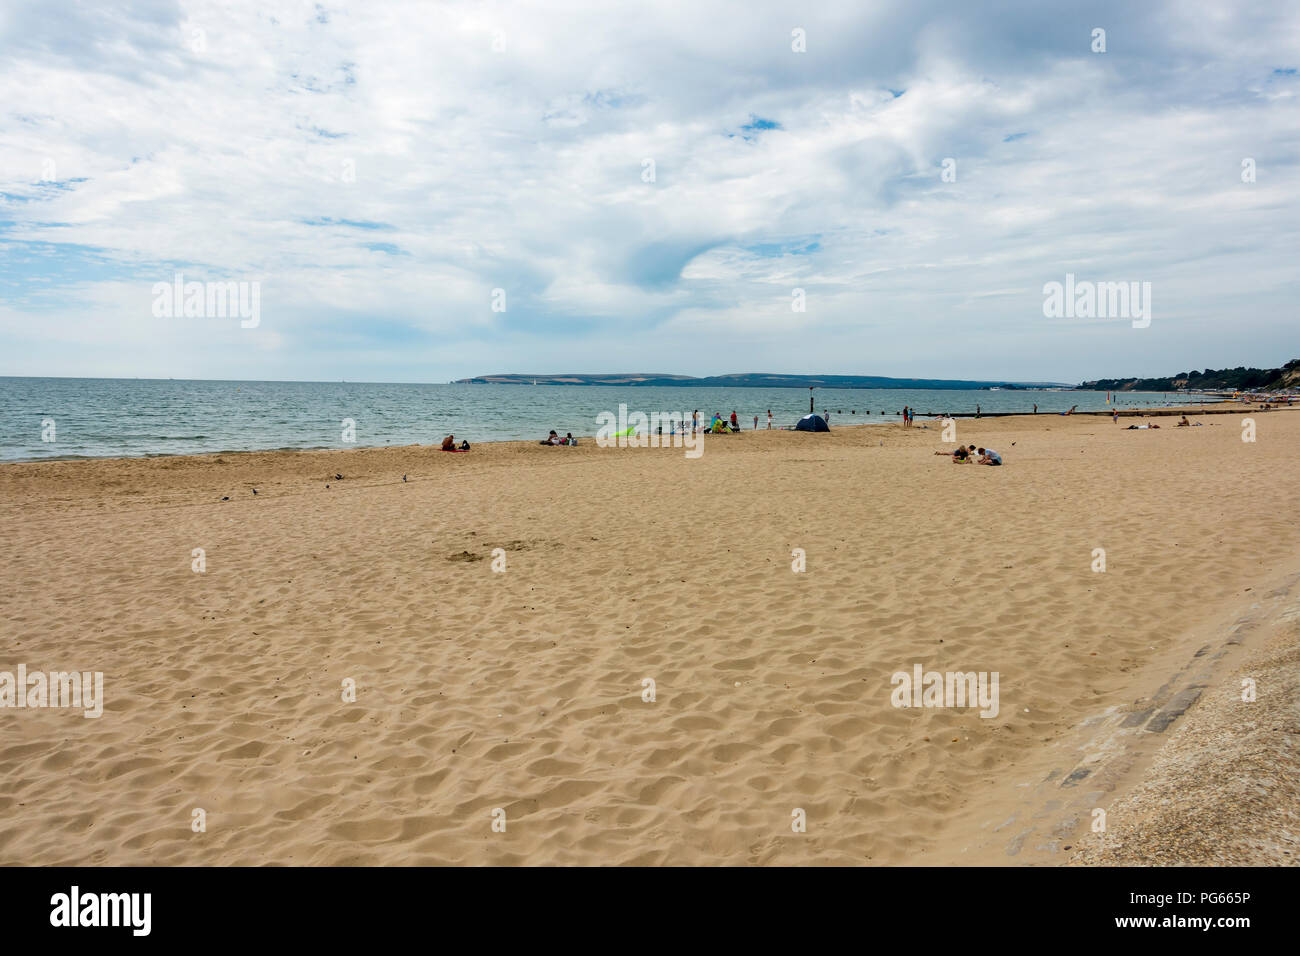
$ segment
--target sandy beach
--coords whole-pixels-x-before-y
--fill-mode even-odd
[[[1133,431],[1100,417],[1042,415],[958,421],[957,440],[998,449],[1004,468],[950,464],[937,422],[833,429],[829,435],[759,431],[707,439],[697,461],[677,449],[550,448],[531,443],[477,444],[468,455],[417,447],[0,465],[3,670],[103,672],[103,716],[65,708],[0,708],[0,864],[1051,864],[1132,861],[1112,845],[1123,833],[1158,833],[1170,852],[1141,862],[1202,862],[1205,853],[1174,851],[1181,828],[1214,818],[1225,833],[1255,826],[1257,838],[1220,847],[1220,862],[1295,862],[1274,806],[1294,806],[1294,784],[1264,772],[1297,731],[1293,693],[1300,631],[1300,486],[1294,478],[1300,414],[1248,411],[1195,417],[1204,427]],[[924,670],[999,674],[997,716],[966,708],[893,706],[891,674]],[[1168,762],[1175,742],[1183,761],[1220,760],[1209,784],[1155,814],[1179,778]],[[1242,675],[1258,674],[1260,717],[1232,699]],[[1227,800],[1237,767],[1262,799]],[[1107,810],[1110,845],[1089,831],[1095,807]],[[1244,417],[1254,417],[1258,440],[1242,442]]]

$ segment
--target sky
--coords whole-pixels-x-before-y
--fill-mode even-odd
[[[1066,382],[1239,366],[1275,367],[1300,355],[1300,101],[1300,4],[1219,2],[741,2],[223,2],[7,0],[0,8],[0,375],[437,382],[484,374],[642,371],[702,375],[756,371]],[[1045,316],[1046,284],[1074,281],[1150,283],[1150,318]],[[259,303],[256,325],[232,315],[167,313],[176,275],[190,283],[233,283]]]

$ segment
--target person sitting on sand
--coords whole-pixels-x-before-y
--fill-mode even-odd
[[[571,433],[566,433],[566,436],[562,443],[571,446],[575,446],[577,443],[576,439],[573,437]]]
[[[954,462],[964,462],[972,459],[976,447],[972,445],[968,448],[965,446],[959,446],[950,454]],[[949,453],[942,451],[936,451],[934,455],[948,455]]]
[[[552,445],[552,446],[561,444],[558,434],[555,430],[551,430],[547,439],[541,441],[539,444],[544,445]]]
[[[977,450],[981,456],[977,464],[998,466],[1002,466],[1002,458],[997,452],[991,449],[981,448]]]
[[[1184,415],[1178,423],[1176,427],[1190,427],[1190,422],[1186,416]]]
[[[456,449],[454,438],[454,435],[448,435],[443,439],[441,446],[441,451],[455,451]]]
[[[462,441],[459,451],[469,451],[471,446],[467,440]]]

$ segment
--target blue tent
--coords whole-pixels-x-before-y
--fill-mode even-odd
[[[816,414],[809,414],[802,417],[796,424],[794,430],[814,432],[829,432],[829,427],[826,421],[820,416]]]

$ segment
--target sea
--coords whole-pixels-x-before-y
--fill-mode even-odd
[[[19,461],[112,457],[138,457],[280,449],[310,449],[439,443],[447,433],[470,442],[545,438],[550,430],[582,436],[595,435],[601,412],[656,412],[689,415],[697,409],[706,423],[716,411],[727,418],[734,409],[745,429],[752,429],[755,414],[764,429],[771,409],[774,427],[791,424],[810,410],[808,388],[731,388],[485,384],[424,384],[0,377],[0,461]],[[1106,409],[1106,392],[1059,390],[837,389],[817,388],[812,396],[817,412],[829,411],[830,427],[897,422],[904,405],[930,415],[1011,412],[1059,413],[1077,404],[1079,411]],[[1125,392],[1115,399],[1120,410],[1210,400],[1193,394]]]

